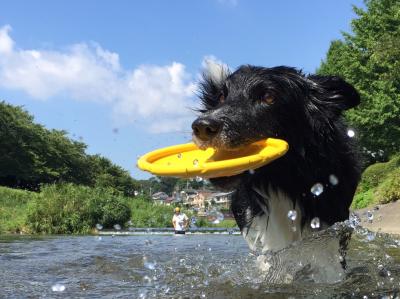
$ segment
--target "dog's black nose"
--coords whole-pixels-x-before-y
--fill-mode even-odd
[[[221,127],[221,122],[208,118],[198,118],[192,123],[192,127],[194,135],[198,138],[203,141],[207,141],[214,137],[219,131]]]

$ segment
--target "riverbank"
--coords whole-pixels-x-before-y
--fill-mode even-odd
[[[358,213],[361,219],[361,225],[366,228],[372,231],[400,235],[400,201],[397,201],[386,204],[382,204],[367,208],[354,211]],[[372,219],[370,220],[367,215],[369,210],[372,214]]]

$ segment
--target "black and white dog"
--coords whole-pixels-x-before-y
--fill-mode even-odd
[[[211,179],[212,183],[221,188],[234,190],[231,208],[237,223],[251,248],[261,245],[264,250],[278,250],[303,237],[309,232],[314,230],[309,226],[314,218],[314,227],[318,225],[317,217],[322,227],[330,226],[336,222],[348,219],[350,205],[361,174],[352,140],[347,134],[348,130],[342,119],[342,112],[359,104],[360,98],[356,90],[341,78],[332,76],[305,75],[296,69],[283,66],[268,68],[244,65],[232,73],[222,66],[204,74],[200,87],[200,96],[204,109],[200,110],[201,114],[192,124],[194,142],[201,148],[210,147],[226,150],[234,150],[259,140],[270,137],[282,139],[288,142],[289,150],[284,156],[265,166],[236,176]],[[295,210],[297,215],[295,220],[288,219],[288,212]],[[318,183],[319,192],[311,192],[312,187]]]

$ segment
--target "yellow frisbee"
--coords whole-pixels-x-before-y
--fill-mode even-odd
[[[200,149],[193,143],[181,144],[160,149],[147,153],[138,159],[137,166],[141,169],[160,176],[171,176],[185,178],[198,176],[206,178],[211,178],[236,175],[251,169],[255,169],[267,164],[284,155],[288,149],[288,145],[286,141],[272,138],[268,138],[251,144],[238,150],[228,151],[215,150],[214,148]]]

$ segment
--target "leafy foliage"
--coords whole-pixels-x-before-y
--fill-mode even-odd
[[[383,204],[400,200],[400,167],[389,174],[391,175],[387,177],[377,189],[376,192],[376,199],[379,203]]]
[[[27,205],[29,201],[37,197],[37,193],[22,190],[18,190],[0,186],[0,234],[8,232],[12,232],[17,233],[25,230],[25,221],[27,210]]]
[[[127,196],[131,196],[139,187],[137,182],[130,177],[129,173],[105,158],[98,155],[89,155],[85,154],[86,147],[84,143],[67,138],[67,131],[49,130],[39,124],[34,123],[34,118],[21,108],[10,105],[4,102],[0,102],[0,185],[38,190],[41,184],[65,182],[90,186],[112,187],[122,192]]]
[[[400,155],[398,155],[393,157],[390,161],[383,163],[377,163],[370,166],[364,171],[362,177],[352,204],[352,208],[363,208],[375,204],[382,203],[386,203],[400,199]]]
[[[339,75],[354,85],[360,93],[362,100],[360,107],[347,112],[347,117],[351,125],[357,129],[361,144],[373,156],[370,162],[379,160],[379,155],[375,155],[383,150],[385,159],[400,151],[400,22],[400,2],[396,0],[365,0],[366,10],[354,6],[354,10],[358,17],[352,21],[351,25],[353,33],[343,33],[343,40],[332,41],[326,57],[319,68],[318,73],[324,75]]]
[[[131,218],[132,225],[135,227],[172,227],[172,219],[174,212],[174,206],[158,205],[150,201],[148,197],[144,196],[137,196],[134,200],[130,201],[129,205],[132,211]],[[189,217],[191,216],[191,212],[187,211],[182,211]]]
[[[68,184],[58,184],[43,187],[40,194],[28,204],[27,224],[31,231],[35,233],[63,234],[74,233],[88,233],[98,223],[102,224],[104,228],[112,228],[114,224],[119,224],[123,226],[125,222],[129,220],[131,212],[125,197],[111,189],[93,188]]]

